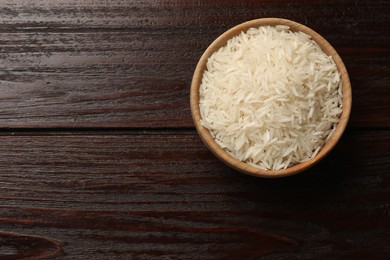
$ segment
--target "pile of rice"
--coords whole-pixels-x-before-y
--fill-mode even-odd
[[[337,127],[342,110],[342,89],[340,76],[333,59],[324,53],[321,49],[308,35],[301,32],[291,32],[289,26],[265,26],[250,29],[246,32],[232,38],[208,59],[200,88],[200,108],[202,125],[209,130],[217,143],[234,157],[252,166],[267,170],[280,170],[315,157]]]

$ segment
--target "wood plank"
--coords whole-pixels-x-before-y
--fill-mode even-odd
[[[388,11],[390,7],[387,1],[376,1],[375,6],[366,1],[326,1],[291,1],[248,1],[244,3],[237,1],[112,1],[108,4],[104,1],[44,1],[40,0],[28,1],[17,0],[12,2],[0,1],[0,128],[104,127],[192,127],[189,105],[189,85],[197,60],[210,42],[229,27],[249,19],[271,16],[286,17],[308,25],[319,32],[335,46],[344,60],[351,77],[353,92],[353,108],[350,126],[361,127],[390,127],[389,76],[390,49],[387,44],[390,40]]]
[[[71,132],[59,133],[47,131],[3,133],[0,138],[0,225],[3,232],[13,232],[12,236],[8,233],[0,233],[0,239],[11,245],[12,252],[19,252],[24,243],[14,243],[15,239],[38,239],[44,243],[51,243],[50,252],[57,253],[56,245],[60,245],[64,258],[108,258],[112,257],[145,259],[178,258],[194,259],[237,258],[254,258],[267,255],[268,259],[297,259],[390,258],[388,243],[390,239],[390,151],[388,147],[390,136],[389,131],[348,131],[334,151],[323,161],[307,172],[288,178],[271,180],[254,178],[235,172],[218,161],[204,146],[195,132],[191,130],[169,131],[156,131],[79,132],[76,136]]]
[[[293,0],[275,1],[271,0],[253,1],[220,0],[214,1],[201,0],[196,2],[187,0],[133,1],[114,0],[110,1],[78,0],[56,0],[48,2],[44,0],[31,0],[27,2],[22,0],[1,1],[0,18],[0,24],[4,24],[2,30],[60,29],[99,28],[122,28],[126,29],[139,28],[188,28],[192,30],[201,27],[209,29],[209,27],[216,28],[223,26],[230,26],[246,20],[262,17],[286,17],[299,21],[310,21],[314,26],[329,27],[334,21],[338,21],[338,26],[332,26],[335,32],[351,35],[351,28],[364,28],[367,34],[374,35],[385,28],[388,21],[387,12],[390,8],[388,1],[383,0],[377,1],[373,5],[370,1],[364,0],[357,1],[349,0],[340,1],[334,0],[324,2],[320,0],[311,1],[305,0]],[[353,30],[352,34],[360,34]]]

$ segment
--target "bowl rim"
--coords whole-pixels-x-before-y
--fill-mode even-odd
[[[237,25],[226,31],[213,41],[204,52],[197,64],[192,78],[190,94],[190,105],[192,117],[197,131],[200,137],[208,149],[219,159],[230,167],[243,173],[258,177],[271,178],[275,178],[284,177],[296,174],[310,168],[324,158],[335,146],[340,139],[346,128],[350,115],[352,103],[352,93],[350,81],[346,68],[340,56],[327,40],[310,28],[297,22],[291,20],[279,18],[261,18],[248,21]],[[268,25],[272,26],[281,25],[285,25],[289,26],[291,31],[301,31],[309,35],[321,48],[325,53],[333,58],[341,77],[342,83],[342,106],[343,110],[340,119],[335,131],[316,156],[305,162],[299,163],[285,169],[279,170],[264,170],[256,168],[235,158],[218,145],[208,130],[199,123],[201,118],[199,104],[199,89],[208,58],[217,50],[221,47],[226,45],[228,40],[242,32],[246,32],[250,28],[264,26]]]

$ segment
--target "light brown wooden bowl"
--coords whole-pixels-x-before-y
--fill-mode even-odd
[[[298,173],[314,165],[326,156],[335,146],[341,137],[347,125],[351,109],[352,98],[350,80],[346,69],[342,60],[334,48],[321,36],[310,28],[296,22],[289,20],[277,18],[264,18],[249,21],[238,25],[227,31],[217,38],[206,50],[201,57],[196,67],[192,80],[190,97],[192,117],[196,128],[201,138],[205,144],[214,155],[229,166],[241,172],[251,175],[260,177],[273,178],[288,176]],[[342,84],[343,97],[342,101],[343,111],[341,115],[340,121],[333,135],[315,157],[305,162],[297,164],[286,169],[280,170],[262,170],[251,166],[231,156],[216,143],[208,130],[201,125],[200,120],[201,119],[199,105],[199,89],[202,79],[203,73],[206,68],[207,59],[217,50],[225,45],[229,39],[237,35],[243,31],[246,32],[249,28],[262,26],[267,25],[273,26],[280,25],[288,25],[292,31],[301,31],[311,36],[314,41],[319,45],[326,54],[332,56],[337,66],[339,72],[341,76]]]

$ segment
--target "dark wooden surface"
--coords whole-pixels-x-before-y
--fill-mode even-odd
[[[279,0],[246,1],[220,0],[216,1],[164,0],[137,1],[115,0],[72,0],[68,1],[22,0],[0,1],[0,259],[34,259],[57,257],[64,259],[372,259],[390,259],[390,1],[307,1]],[[307,25],[327,38],[343,58],[350,75],[353,92],[353,105],[350,123],[340,143],[326,159],[305,173],[282,179],[259,179],[241,174],[220,163],[204,146],[193,127],[189,106],[189,91],[192,73],[201,54],[212,40],[229,28],[244,21],[264,17],[288,18]]]

